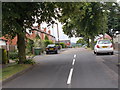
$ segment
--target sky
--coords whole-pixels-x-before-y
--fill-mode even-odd
[[[77,39],[78,41],[80,37],[78,38],[74,37],[70,38],[65,34],[64,33],[62,28],[62,24],[60,22],[56,22],[58,23],[59,36],[59,40],[69,40],[73,43],[76,43]],[[47,24],[46,23],[42,23],[41,26],[41,28],[45,28],[46,27],[49,29],[47,30],[51,30],[51,34],[56,37],[56,40],[58,40],[57,29],[57,24],[54,24],[52,29],[52,25],[48,27],[47,26]]]

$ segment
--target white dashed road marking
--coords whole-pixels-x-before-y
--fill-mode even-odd
[[[75,59],[73,59],[72,65],[76,64],[75,63]]]
[[[71,68],[70,71],[67,82],[68,85],[72,84],[71,83],[72,76],[73,74],[73,70],[75,69]],[[76,60],[74,59],[73,59],[72,64],[72,68],[74,65]],[[76,54],[74,54],[74,58],[75,58],[76,58]]]
[[[67,82],[68,85],[71,84],[71,80],[73,72],[73,68],[71,68],[69,75]]]
[[[75,53],[74,58],[76,58],[76,54]]]

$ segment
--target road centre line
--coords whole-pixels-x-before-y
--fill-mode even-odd
[[[71,68],[69,75],[67,82],[68,85],[71,84],[71,80],[73,72],[73,68]]]
[[[71,84],[71,80],[73,72],[73,68],[71,68],[70,71],[67,82],[68,85]],[[72,65],[74,65],[76,60],[74,59],[73,58]],[[76,58],[76,54],[74,54],[74,58]]]
[[[73,59],[72,65],[76,64],[75,63],[75,59]]]
[[[76,58],[76,54],[74,54],[74,58]]]

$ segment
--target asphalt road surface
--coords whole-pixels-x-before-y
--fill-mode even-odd
[[[4,87],[2,88],[118,88],[118,74],[108,67],[108,66],[103,63],[103,59],[93,54],[93,52],[89,50],[87,50],[83,48],[73,48],[69,49],[65,50],[67,51],[62,52],[59,54],[52,54],[41,56],[37,56],[34,58],[37,63],[37,65],[31,70],[18,77],[11,81],[2,86]]]

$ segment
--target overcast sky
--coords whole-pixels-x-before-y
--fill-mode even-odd
[[[76,43],[76,41],[80,38],[76,38],[74,37],[70,38],[65,34],[64,33],[62,28],[62,24],[60,22],[56,22],[58,23],[59,35],[59,39],[62,40],[71,40],[71,42]],[[56,40],[58,40],[57,29],[57,24],[54,24],[52,29],[52,25],[48,27],[48,31],[50,29],[51,30],[51,34],[56,37]],[[42,23],[41,26],[41,28],[43,28],[47,27],[47,24],[46,23]]]

